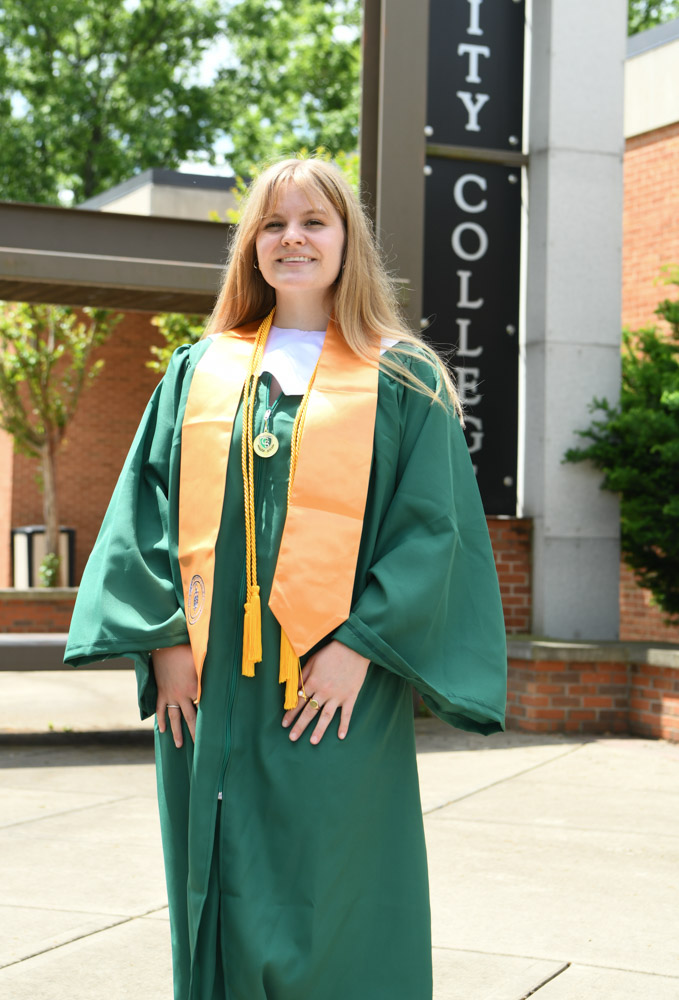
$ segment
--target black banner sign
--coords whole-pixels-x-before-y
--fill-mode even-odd
[[[425,212],[426,251],[423,292],[424,314],[432,323],[425,336],[441,348],[456,347],[451,362],[466,415],[466,435],[487,514],[515,514],[518,413],[518,338],[521,196],[520,169],[493,164],[482,164],[436,158],[428,161],[432,173],[427,178]]]
[[[430,142],[517,151],[521,149],[522,123],[525,3],[521,0],[430,0],[430,29],[428,79],[428,121]]]
[[[518,360],[520,283],[521,167],[451,158],[435,146],[459,145],[516,152],[521,151],[522,119],[524,2],[512,0],[431,0],[428,124],[429,142],[435,144],[426,166],[423,316],[431,322],[426,337],[439,346],[447,348],[465,409],[467,439],[487,515],[516,513],[516,482],[518,422]]]

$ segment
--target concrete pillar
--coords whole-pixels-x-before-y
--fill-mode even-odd
[[[533,629],[535,634],[561,638],[614,639],[619,633],[619,521],[616,497],[599,490],[601,474],[586,465],[561,464],[565,450],[577,442],[575,431],[589,425],[588,403],[595,397],[618,398],[620,371],[623,114],[623,74],[626,45],[626,4],[609,0],[533,0],[531,43],[529,209],[526,290],[526,317],[522,513],[534,518]]]
[[[363,96],[361,130],[361,172],[364,195],[369,205],[374,201],[374,215],[377,235],[389,266],[407,286],[405,310],[414,328],[419,331],[422,309],[422,267],[424,228],[424,185],[428,26],[429,0],[364,0],[364,43]]]

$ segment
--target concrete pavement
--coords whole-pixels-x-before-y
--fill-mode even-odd
[[[452,730],[433,719],[418,719],[418,758],[430,862],[436,1000],[519,1000],[535,994],[542,1000],[679,1000],[679,930],[677,892],[679,877],[679,746],[628,738],[585,739],[512,733],[483,738]],[[137,720],[131,672],[85,672],[0,674],[0,996],[5,1000],[171,1000],[169,940],[150,737]],[[75,743],[73,733],[91,733]]]

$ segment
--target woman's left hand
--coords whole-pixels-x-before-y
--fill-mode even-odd
[[[282,723],[285,728],[295,722],[289,737],[293,741],[299,738],[310,723],[317,721],[310,740],[314,745],[321,740],[336,711],[340,708],[339,738],[344,739],[347,733],[353,709],[366,675],[370,660],[336,640],[331,641],[309,659],[302,671],[307,700],[300,695],[297,707],[286,712]],[[311,704],[312,699],[321,707],[315,709]]]

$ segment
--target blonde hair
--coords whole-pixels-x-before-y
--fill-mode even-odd
[[[207,324],[204,336],[232,329],[265,317],[275,305],[275,291],[264,279],[256,267],[255,242],[262,219],[274,209],[281,188],[287,181],[320,195],[338,212],[346,229],[345,262],[335,284],[333,316],[342,334],[353,353],[374,364],[374,348],[385,337],[399,341],[388,352],[396,357],[380,356],[380,367],[398,381],[442,403],[451,405],[462,418],[458,396],[449,373],[437,353],[417,334],[408,329],[399,309],[394,285],[383,264],[367,217],[343,175],[332,163],[316,158],[288,158],[271,165],[253,181],[241,206],[241,216],[230,245],[225,271],[216,304]],[[436,389],[432,389],[402,362],[408,357],[428,363],[434,373]]]

